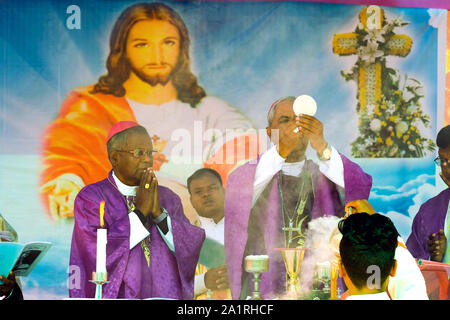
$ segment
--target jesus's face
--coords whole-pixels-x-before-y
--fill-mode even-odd
[[[180,53],[180,36],[177,28],[168,21],[158,20],[142,20],[133,25],[128,35],[126,46],[126,56],[131,68],[132,72],[142,80],[153,86],[160,84],[165,85],[170,79],[173,71],[177,65]]]

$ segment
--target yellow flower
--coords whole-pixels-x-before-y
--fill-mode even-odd
[[[382,143],[382,140],[379,136],[376,140],[376,142],[381,143]]]
[[[415,142],[417,146],[419,143],[420,145],[420,140],[418,139],[417,138]]]
[[[386,144],[389,146],[391,146],[393,143],[392,139],[389,137],[386,139]]]
[[[394,93],[398,95],[400,95],[402,92],[400,90],[396,90]]]
[[[381,122],[382,126],[386,126],[388,124],[384,121]]]

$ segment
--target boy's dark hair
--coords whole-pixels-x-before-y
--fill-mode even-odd
[[[394,262],[395,251],[398,243],[398,232],[391,220],[387,217],[378,213],[371,215],[364,213],[358,213],[350,216],[346,219],[339,222],[339,229],[343,236],[340,243],[340,256],[345,269],[353,284],[359,289],[363,288],[367,285],[368,273],[369,266],[378,266],[380,270],[380,283],[383,283],[388,277]]]
[[[223,185],[222,180],[220,174],[216,171],[212,169],[208,168],[201,168],[194,172],[187,180],[187,186],[189,193],[191,193],[190,186],[193,180],[203,177],[205,175],[210,174],[217,178],[217,179],[222,187]]]

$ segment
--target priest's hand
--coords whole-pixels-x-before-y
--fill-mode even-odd
[[[40,191],[41,193],[48,194],[49,208],[51,216],[56,220],[62,218],[69,218],[73,217],[73,213],[74,203],[76,196],[81,189],[82,188],[71,180],[58,177],[55,179],[48,182],[41,186]]]
[[[362,200],[356,200],[348,202],[345,206],[345,210],[346,214],[345,214],[344,218],[346,218],[352,214],[365,212],[369,214],[370,215],[376,213],[375,209],[372,206],[369,201],[365,199],[360,199]]]
[[[441,228],[438,233],[437,237],[435,232],[429,236],[428,245],[428,250],[430,254],[430,260],[438,262],[442,262],[446,249],[447,244],[447,240],[443,230]]]
[[[226,267],[225,265],[222,266],[217,268],[209,269],[206,273],[204,277],[204,280],[206,288],[212,290],[223,290],[228,288],[229,287],[228,282],[228,277]]]
[[[157,218],[162,212],[162,210],[159,204],[158,191],[158,182],[152,168],[147,168],[142,175],[140,183],[136,193],[135,204],[136,208],[146,217],[150,214],[153,219]]]
[[[3,284],[0,285],[0,297],[4,296],[8,297],[10,295],[11,291],[14,287],[16,282],[14,273],[11,270],[7,278],[0,276],[0,280],[1,280]]]
[[[303,114],[296,117],[296,125],[299,129],[299,132],[307,136],[309,139],[311,147],[316,150],[320,155],[326,147],[327,143],[324,138],[323,133],[323,124],[315,117]]]

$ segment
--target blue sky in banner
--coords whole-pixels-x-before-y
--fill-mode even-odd
[[[111,27],[120,13],[134,1],[34,1],[26,0],[1,2],[0,18],[0,181],[9,187],[9,193],[0,193],[0,210],[21,235],[21,241],[44,240],[52,241],[54,246],[33,273],[23,281],[29,295],[36,298],[41,286],[49,298],[65,295],[69,247],[72,228],[71,224],[54,224],[49,221],[40,205],[37,195],[40,141],[43,130],[56,115],[63,100],[72,88],[92,84],[104,73]],[[326,138],[340,151],[350,157],[350,143],[358,136],[356,108],[356,84],[342,80],[340,70],[349,71],[357,57],[340,57],[332,53],[332,38],[335,33],[352,32],[358,23],[358,15],[363,6],[319,4],[297,2],[176,2],[164,1],[181,14],[190,32],[192,69],[208,94],[220,97],[244,112],[262,129],[266,126],[266,112],[271,103],[281,96],[307,94],[312,95],[318,102],[318,117],[324,124]],[[408,236],[411,220],[421,203],[436,194],[434,155],[421,159],[356,159],[358,163],[373,176],[374,184],[370,199],[377,210],[387,213],[393,218],[402,235]],[[429,24],[430,14],[427,9],[385,8],[387,19],[402,17],[410,25],[396,29],[396,33],[409,35],[413,40],[412,50],[406,58],[388,57],[388,65],[420,81],[425,87],[424,109],[436,124],[437,96],[437,29]],[[76,3],[81,9],[81,30],[66,29],[67,7]],[[436,128],[424,131],[425,135],[434,140]]]

